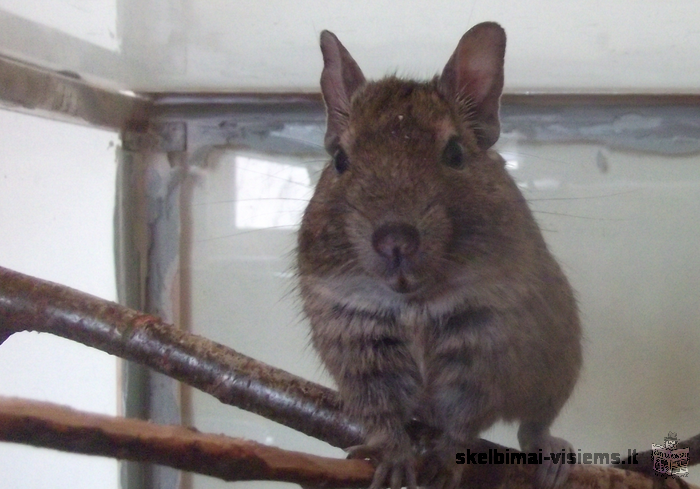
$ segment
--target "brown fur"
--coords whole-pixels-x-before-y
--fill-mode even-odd
[[[330,117],[326,143],[331,154],[341,149],[347,154],[348,169],[340,174],[331,162],[325,169],[304,216],[298,240],[298,261],[301,295],[312,326],[312,342],[336,382],[348,413],[364,424],[368,443],[357,451],[360,456],[372,454],[379,464],[373,487],[388,483],[414,486],[413,453],[405,425],[414,417],[443,433],[433,443],[434,452],[448,470],[433,483],[437,486],[457,484],[460,474],[454,455],[499,419],[521,421],[519,436],[523,450],[557,451],[571,446],[549,435],[549,427],[573,389],[581,363],[580,330],[576,305],[570,286],[549,251],[525,201],[498,156],[488,150],[498,129],[497,111],[502,82],[503,46],[499,46],[501,29],[494,24],[480,24],[465,35],[441,77],[425,83],[391,77],[367,83],[355,63],[333,35],[325,32],[322,43],[326,65],[322,83]],[[376,248],[377,230],[398,225],[417,230],[418,242],[393,230],[380,244],[399,257],[394,265]],[[445,145],[456,136],[464,153],[465,167],[457,170],[443,164]],[[559,485],[567,475],[551,468],[543,468],[537,482],[544,486]],[[484,76],[480,66],[495,67]]]

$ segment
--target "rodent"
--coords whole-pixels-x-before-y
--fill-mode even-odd
[[[572,288],[548,248],[522,194],[506,170],[504,160],[491,149],[500,134],[499,111],[506,40],[504,30],[496,23],[480,23],[465,33],[440,75],[425,83],[391,76],[367,82],[360,68],[334,34],[324,30],[320,40],[324,63],[320,84],[328,115],[324,146],[333,159],[324,167],[314,194],[305,211],[298,237],[297,262],[303,308],[311,323],[311,341],[338,387],[345,411],[365,427],[365,445],[349,449],[354,456],[371,458],[378,464],[371,488],[416,486],[416,456],[406,426],[413,418],[437,430],[430,451],[441,467],[430,483],[432,487],[458,487],[463,467],[454,458],[497,420],[520,421],[518,438],[523,451],[574,451],[569,443],[550,434],[549,427],[572,392],[582,363],[580,322]],[[535,483],[541,487],[555,487],[567,480],[569,465],[544,464],[538,468]]]

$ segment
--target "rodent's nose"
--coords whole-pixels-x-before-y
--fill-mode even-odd
[[[387,264],[393,269],[397,269],[400,267],[417,252],[420,244],[420,235],[418,231],[414,226],[404,223],[389,223],[381,226],[374,231],[372,237],[372,246],[377,253],[386,260]]]

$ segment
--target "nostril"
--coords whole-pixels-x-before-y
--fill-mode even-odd
[[[385,259],[392,268],[398,268],[404,263],[406,259],[410,259],[418,250],[420,243],[420,236],[418,231],[414,226],[404,223],[390,223],[381,226],[375,230],[372,236],[372,245],[374,249],[379,255]]]

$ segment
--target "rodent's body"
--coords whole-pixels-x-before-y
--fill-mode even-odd
[[[364,424],[368,441],[360,454],[373,450],[379,463],[374,488],[386,482],[414,486],[413,457],[405,425],[414,417],[441,432],[432,447],[448,469],[454,471],[454,454],[499,419],[521,421],[520,440],[523,448],[558,451],[564,447],[547,430],[573,389],[581,363],[580,330],[575,301],[569,284],[549,252],[526,203],[499,156],[488,149],[498,137],[498,99],[502,85],[502,49],[498,46],[480,56],[482,45],[499,41],[495,24],[483,24],[466,35],[440,78],[423,84],[393,77],[366,83],[356,64],[332,34],[321,39],[326,67],[321,81],[330,117],[326,145],[334,160],[323,172],[305,214],[299,236],[298,259],[301,295],[312,326],[312,342],[335,380],[348,413]],[[459,60],[477,58],[479,75],[474,82]],[[562,483],[556,467],[541,477],[542,486]],[[485,77],[483,66],[500,53],[500,85],[497,59]],[[460,473],[452,476],[436,485],[457,484]],[[467,56],[458,49],[477,52]]]

